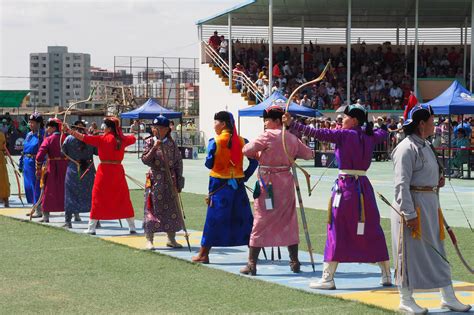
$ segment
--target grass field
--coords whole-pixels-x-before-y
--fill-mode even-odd
[[[73,314],[178,313],[300,313],[322,314],[331,312],[337,314],[379,314],[392,312],[361,304],[320,295],[312,294],[238,276],[192,264],[156,253],[137,250],[83,235],[68,232],[64,230],[11,219],[0,216],[0,310],[0,314],[37,313]],[[187,216],[187,224],[190,229],[202,230],[205,214],[204,196],[184,193],[183,198]],[[313,244],[317,252],[322,253],[325,240],[325,212],[309,209],[307,213]],[[448,253],[453,269],[453,278],[474,283],[474,277],[463,270],[451,246],[447,245]],[[456,233],[468,261],[473,261],[474,251],[471,231],[459,228]],[[137,219],[143,216],[143,199],[141,191],[130,191],[136,211]],[[387,236],[389,229],[388,222],[384,219],[383,226]]]

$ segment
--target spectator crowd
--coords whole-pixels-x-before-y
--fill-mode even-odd
[[[336,51],[316,45],[310,41],[309,45],[305,45],[303,53],[303,65],[301,61],[302,57],[298,47],[283,46],[275,47],[271,72],[273,79],[273,85],[269,86],[269,70],[268,49],[267,45],[260,45],[242,44],[237,40],[233,45],[233,70],[236,87],[243,92],[247,92],[242,84],[242,73],[250,79],[263,97],[267,97],[276,90],[288,97],[296,87],[320,75],[326,64],[330,59],[334,71],[323,80],[304,89],[294,97],[293,101],[303,106],[318,109],[336,109],[346,102],[347,70],[347,51],[345,47],[341,47]],[[374,48],[369,47],[364,43],[356,45],[351,50],[351,80],[350,103],[354,103],[358,100],[369,109],[380,110],[402,110],[413,88],[414,52],[411,48],[407,57],[401,48],[394,48],[388,41]],[[458,49],[455,47],[438,49],[438,47],[426,48],[422,46],[418,54],[418,78],[429,77],[454,77],[461,81],[465,79],[463,73],[463,48]],[[228,40],[223,36],[219,36],[216,31],[209,41],[209,45],[214,48],[224,60],[228,60]]]

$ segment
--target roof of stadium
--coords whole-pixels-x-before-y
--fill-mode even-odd
[[[304,16],[304,26],[311,28],[343,28],[347,27],[348,0],[273,0],[273,25],[280,27],[301,27],[301,17]],[[408,27],[414,27],[415,19],[415,0],[353,0],[352,5],[352,28],[405,28],[405,18],[408,17]],[[471,0],[419,0],[419,28],[455,28],[464,26],[465,18],[471,16]],[[228,14],[232,13],[232,24],[236,26],[269,26],[268,13],[269,0],[247,0],[233,7],[208,18],[197,21],[197,25],[228,25]]]

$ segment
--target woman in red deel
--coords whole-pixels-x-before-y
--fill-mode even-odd
[[[89,227],[86,233],[96,235],[96,227],[98,220],[107,220],[126,219],[129,226],[130,234],[135,234],[134,212],[130,198],[128,186],[125,177],[124,169],[121,163],[124,156],[124,152],[126,147],[135,143],[137,139],[133,136],[127,136],[123,135],[120,125],[119,119],[115,117],[105,117],[103,127],[104,131],[104,135],[84,135],[66,127],[66,132],[87,144],[97,147],[100,160],[95,179],[92,194],[92,203],[90,215]]]

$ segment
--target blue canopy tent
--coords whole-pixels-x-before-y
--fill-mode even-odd
[[[276,91],[262,102],[252,107],[246,109],[242,109],[238,111],[239,119],[242,115],[242,117],[263,117],[263,110],[272,105],[275,100],[281,99],[286,102],[288,100],[282,94]],[[294,115],[298,115],[310,117],[318,117],[323,116],[318,110],[305,107],[297,104],[291,101],[289,108],[290,114]]]
[[[474,114],[474,98],[471,97],[471,92],[465,88],[456,80],[445,90],[445,91],[435,98],[429,102],[424,104],[431,105],[435,114],[438,115],[443,114],[447,115],[454,114],[458,115],[469,114]]]
[[[474,100],[470,91],[463,87],[459,81],[454,80],[452,84],[442,93],[432,100],[424,104],[431,106],[436,115],[448,115],[449,124],[451,125],[451,115],[455,115],[474,114]],[[451,157],[451,127],[449,130],[449,142],[448,146],[449,150],[448,157],[450,161]],[[468,165],[468,173],[470,178],[470,169]],[[449,163],[448,165],[448,172],[451,171]]]
[[[170,119],[175,118],[182,118],[182,112],[176,112],[165,108],[161,106],[156,102],[150,98],[140,107],[128,112],[120,114],[121,118],[134,119],[154,119],[160,114]]]
[[[182,112],[176,112],[165,108],[161,106],[155,101],[151,97],[141,106],[131,111],[123,113],[119,116],[122,118],[129,119],[154,119],[161,114],[169,119],[178,118],[180,119],[180,123],[182,126]],[[183,136],[181,127],[181,143],[183,143],[182,140]],[[138,144],[137,152],[139,157],[139,151],[140,146]],[[140,137],[140,133],[138,133],[138,137]]]

